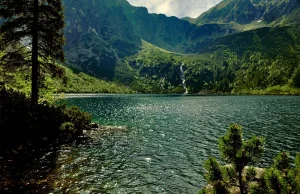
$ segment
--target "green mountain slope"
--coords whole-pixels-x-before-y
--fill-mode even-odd
[[[53,97],[52,93],[133,93],[133,91],[121,85],[112,82],[108,82],[88,75],[76,69],[70,68],[60,65],[59,66],[65,70],[66,76],[66,82],[58,78],[53,78],[48,74],[43,74],[44,78],[40,92],[42,98],[46,98],[49,100]],[[18,69],[13,72],[6,72],[0,65],[0,83],[5,83],[5,86],[22,92],[30,96],[31,87],[30,74],[30,69]]]
[[[184,89],[182,83],[180,68],[181,63],[179,59],[182,55],[170,52],[163,49],[157,47],[143,40],[143,46],[141,52],[135,55],[131,56],[125,58],[123,62],[133,73],[134,71],[135,79],[129,84],[133,89],[139,92],[148,93],[184,93]],[[128,73],[125,78],[128,79]]]
[[[103,78],[108,80],[112,80],[114,76],[114,70],[119,58],[125,56],[136,53],[141,45],[141,40],[135,33],[131,24],[127,19],[122,9],[117,5],[115,0],[100,0],[91,2],[86,0],[64,0],[66,28],[65,29],[65,34],[67,42],[65,49],[66,55],[69,62],[74,63],[81,66],[84,71],[92,75]]]
[[[222,92],[228,92],[232,91],[246,93],[253,93],[250,91],[265,90],[271,87],[280,86],[294,87],[299,82],[293,78],[298,75],[300,59],[300,30],[297,26],[291,27],[261,28],[256,30],[248,31],[231,35],[216,39],[208,48],[200,50],[198,58],[207,59],[207,74],[212,75],[203,83],[194,80],[199,79],[197,73],[193,73],[194,69],[190,69],[191,74],[187,76],[187,84],[195,91],[201,90],[201,85],[206,85],[212,90]],[[293,93],[300,93],[294,91]],[[279,93],[282,91],[276,91]]]
[[[260,22],[264,22],[267,24],[274,24],[278,23],[288,17],[292,20],[287,20],[292,23],[298,22],[300,21],[293,17],[289,17],[289,15],[299,11],[300,4],[300,0],[271,0],[267,1],[261,0],[224,0],[217,5],[201,15],[197,18],[195,23],[199,25],[206,23],[228,23],[233,22],[239,24],[247,24],[259,21]]]
[[[209,23],[213,22],[228,23],[233,21],[234,22],[241,24],[246,24],[258,19],[263,15],[263,8],[254,6],[250,0],[225,0],[223,1],[222,1],[216,6],[212,8],[197,18],[196,23],[197,24]]]
[[[197,45],[204,42],[208,43],[213,41],[215,38],[236,32],[231,29],[231,25],[211,24],[198,26],[174,17],[167,17],[161,14],[149,14],[145,8],[131,6],[126,0],[102,0],[96,1],[91,4],[84,0],[75,0],[77,1],[64,0],[66,26],[65,33],[67,41],[65,48],[67,59],[71,64],[77,64],[73,66],[91,75],[108,80],[113,80],[120,83],[131,84],[136,76],[139,77],[140,75],[127,75],[133,79],[126,78],[124,83],[125,75],[129,74],[127,63],[122,63],[122,60],[127,57],[138,53],[141,48],[141,39],[145,39],[148,42],[159,47],[175,52],[189,53],[196,52]]]
[[[125,14],[132,24],[136,33],[144,40],[162,48],[173,51],[178,52],[183,52],[188,45],[189,41],[189,35],[197,26],[193,25],[188,22],[180,20],[175,17],[168,17],[162,14],[149,14],[147,9],[143,7],[135,7],[130,5],[127,1],[123,0],[118,0],[119,4],[121,5],[123,9]]]
[[[57,62],[56,66],[64,72],[64,78],[53,77],[52,73],[43,66],[41,67],[40,78],[40,93],[41,97],[49,100],[53,97],[53,93],[133,93],[133,91],[127,87],[111,82],[99,79],[95,77],[88,75],[82,71],[78,69],[74,68],[68,64],[58,64]],[[29,96],[31,93],[31,67],[25,66],[12,67],[2,63],[0,66],[0,85],[17,90],[24,93]],[[0,57],[2,57],[4,53],[3,51],[0,51]]]
[[[66,0],[67,26],[67,40],[71,38],[66,47],[68,59],[78,68],[93,75],[111,80],[117,83],[123,84],[138,92],[157,93],[184,92],[182,81],[181,65],[186,79],[186,85],[191,93],[207,91],[218,92],[246,92],[266,89],[271,87],[286,86],[290,89],[294,85],[292,79],[295,75],[299,61],[299,33],[297,23],[299,4],[299,0],[272,0],[267,2],[260,0],[225,0],[193,21],[196,25],[184,20],[159,14],[149,14],[146,8],[131,6],[126,0],[98,1],[90,5],[82,0],[74,4]],[[122,42],[120,47],[113,41]],[[145,40],[141,45],[141,39]]]
[[[183,20],[179,19],[175,17],[168,17],[162,14],[149,14],[147,9],[143,7],[136,7],[132,6],[125,0],[116,0],[123,9],[128,19],[132,24],[135,31],[142,39],[161,48],[169,50],[173,52],[187,53],[194,52],[191,48],[196,44],[200,42],[206,41],[210,41],[218,37],[236,32],[231,28],[233,26],[229,25],[213,24],[201,26],[200,27],[196,25]]]
[[[86,74],[73,68],[61,66],[65,69],[67,80],[66,84],[65,84],[60,80],[58,79],[54,80],[54,87],[56,88],[56,92],[61,93],[59,92],[68,93],[133,93],[133,91],[126,87],[115,83],[102,80]]]
[[[198,54],[188,55],[177,54],[160,49],[145,42],[143,44],[143,50],[138,54],[128,57],[123,61],[134,74],[137,79],[130,83],[132,87],[141,92],[149,92],[162,93],[176,92],[183,93],[184,89],[180,69],[182,65],[186,81],[186,85],[190,93],[208,92],[221,93],[226,93],[275,94],[300,94],[300,90],[294,87],[300,85],[300,81],[296,79],[300,74],[300,29],[296,26],[291,27],[277,27],[273,28],[267,27],[235,34],[218,38],[209,44],[200,48]],[[129,78],[128,74],[126,74],[125,78]]]

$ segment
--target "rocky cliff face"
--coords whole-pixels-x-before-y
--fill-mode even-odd
[[[219,4],[215,7],[211,9],[207,12],[203,14],[198,18],[196,23],[199,24],[203,23],[220,22],[228,23],[232,21],[242,24],[250,23],[251,22],[262,16],[263,12],[260,7],[256,7],[252,4],[250,0],[224,0]]]
[[[286,1],[272,0],[274,1],[270,1],[266,6],[266,10],[263,16],[263,20],[267,22],[268,23],[274,22],[279,22],[284,19],[288,17],[289,23],[299,23],[300,21],[298,16],[298,18],[294,15],[292,14],[298,13],[299,16],[300,12],[300,1],[298,0],[290,0]]]
[[[65,48],[67,58],[70,62],[81,66],[86,71],[96,76],[108,79],[112,79],[115,66],[119,58],[136,53],[139,49],[141,45],[141,40],[135,33],[132,25],[124,13],[122,8],[117,5],[115,0],[99,0],[95,1],[83,0],[64,0],[66,26],[65,30],[65,34],[67,42]]]
[[[269,1],[261,0],[224,0],[217,5],[201,15],[197,18],[195,23],[199,25],[207,23],[224,23],[235,22],[239,24],[248,24],[255,21],[263,21],[267,23],[278,22],[282,17],[290,14],[299,8],[300,4],[299,0],[289,0],[285,1],[279,0],[267,0]]]

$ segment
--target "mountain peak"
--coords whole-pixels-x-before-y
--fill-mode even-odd
[[[223,0],[217,5],[201,15],[197,18],[195,23],[199,25],[199,24],[210,23],[227,23],[234,22],[238,24],[247,24],[251,23],[255,21],[263,20],[267,23],[271,23],[275,21],[281,20],[283,16],[293,12],[293,10],[299,9],[300,5],[300,1],[298,0],[238,0]]]

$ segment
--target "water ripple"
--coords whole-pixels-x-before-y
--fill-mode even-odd
[[[99,141],[89,145],[69,146],[61,149],[57,163],[56,180],[56,189],[53,193],[73,192],[92,193],[195,193],[205,184],[203,164],[205,159],[212,155],[219,158],[218,143],[218,138],[225,133],[229,123],[240,123],[244,128],[245,139],[257,134],[266,137],[267,142],[265,155],[259,165],[263,166],[270,165],[275,155],[281,150],[289,151],[293,155],[300,150],[300,110],[300,97],[254,96],[185,96],[175,95],[171,96],[157,95],[90,95],[92,96],[74,97],[68,99],[69,105],[76,105],[93,114],[93,121],[107,125],[128,126],[128,130],[103,134]]]

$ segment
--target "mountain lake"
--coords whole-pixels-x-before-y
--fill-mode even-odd
[[[244,140],[253,136],[262,136],[266,138],[266,146],[263,158],[256,166],[263,167],[271,165],[274,157],[282,150],[288,151],[294,157],[296,153],[300,151],[300,98],[295,96],[212,96],[190,95],[138,95],[88,94],[84,95],[68,95],[65,101],[68,105],[76,105],[93,115],[93,121],[106,126],[118,126],[118,130],[106,131],[97,136],[93,142],[75,146],[63,146],[59,151],[57,161],[57,168],[54,173],[56,185],[67,184],[67,192],[90,193],[196,193],[207,184],[204,178],[204,161],[210,156],[215,156],[220,159],[218,148],[218,138],[224,134],[231,123],[237,123],[243,126]],[[62,186],[57,186],[53,192],[57,193],[66,192]]]

